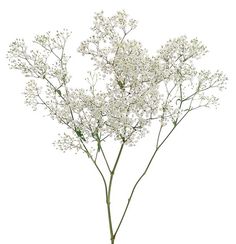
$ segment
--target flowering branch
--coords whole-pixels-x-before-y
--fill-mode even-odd
[[[60,149],[64,151],[70,150],[81,151],[89,158],[98,172],[104,184],[111,244],[115,244],[115,239],[123,221],[136,189],[150,167],[158,151],[180,123],[190,112],[200,108],[218,106],[218,91],[225,89],[227,77],[220,71],[212,72],[208,70],[197,70],[194,63],[207,53],[207,48],[196,38],[188,40],[186,36],[181,36],[170,40],[158,50],[154,56],[150,56],[148,52],[140,42],[129,38],[131,33],[137,26],[137,21],[129,17],[125,11],[119,11],[111,17],[105,17],[103,12],[95,14],[92,29],[92,35],[80,44],[78,52],[91,58],[95,68],[87,74],[87,89],[75,88],[71,85],[71,76],[68,71],[68,63],[71,57],[66,54],[68,41],[71,34],[68,30],[58,31],[54,34],[50,32],[36,36],[33,42],[34,48],[29,50],[23,39],[17,39],[11,43],[7,54],[10,68],[19,70],[30,80],[26,82],[25,95],[25,103],[35,110],[41,107],[45,109],[50,117],[66,127],[66,131],[55,144]],[[138,178],[132,189],[120,220],[114,229],[111,205],[111,195],[114,177],[124,149],[128,146],[134,146],[147,134],[149,128],[154,124],[158,126],[156,142],[153,152],[143,172]],[[109,163],[104,150],[105,143],[110,143],[111,140],[117,141],[120,147],[115,161],[113,165]],[[104,162],[105,170],[100,166],[99,161]]]

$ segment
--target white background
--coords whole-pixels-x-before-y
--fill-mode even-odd
[[[17,37],[22,37],[29,41],[36,34],[68,27],[73,33],[71,38],[72,70],[73,78],[78,80],[78,87],[82,82],[88,67],[76,51],[80,42],[88,37],[94,11],[104,10],[107,15],[124,8],[131,16],[139,21],[139,26],[134,36],[153,52],[170,38],[185,34],[191,38],[196,36],[207,45],[210,51],[206,57],[199,62],[213,70],[222,69],[229,77],[228,88],[221,96],[221,104],[218,110],[208,110],[196,111],[183,122],[160,151],[148,174],[136,191],[128,213],[117,237],[117,244],[145,244],[149,243],[170,244],[236,244],[236,183],[235,130],[236,120],[235,111],[236,78],[235,65],[236,43],[235,26],[236,20],[234,0],[214,1],[201,0],[195,1],[186,0],[176,1],[165,0],[159,1],[142,0],[132,1],[126,0],[44,1],[9,0],[1,2],[1,46],[1,73],[0,108],[1,112],[0,127],[0,244],[102,244],[109,243],[107,216],[102,182],[92,164],[84,157],[69,153],[64,154],[53,147],[52,142],[56,139],[60,125],[25,107],[23,93],[25,79],[20,73],[9,70],[5,56],[9,43]],[[128,197],[133,182],[144,167],[150,148],[147,140],[142,140],[136,152],[134,147],[129,155],[127,149],[115,177],[112,203],[115,222],[119,217]]]

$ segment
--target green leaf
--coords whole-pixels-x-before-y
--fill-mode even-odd
[[[56,89],[56,91],[59,95],[60,97],[61,95],[61,91],[58,89]]]
[[[123,82],[118,80],[117,82],[120,88],[123,89],[124,87],[124,83]]]
[[[76,131],[77,136],[83,140],[84,141],[86,141],[83,135],[83,134],[79,128],[76,128],[75,133]]]

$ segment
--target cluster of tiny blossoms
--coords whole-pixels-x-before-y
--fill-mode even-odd
[[[168,125],[176,125],[181,118],[191,111],[201,107],[207,107],[217,104],[218,98],[211,91],[216,90],[221,90],[225,88],[226,75],[219,71],[212,73],[207,70],[197,70],[194,65],[194,61],[200,58],[208,52],[206,48],[197,38],[188,40],[186,36],[182,36],[170,40],[158,50],[156,56],[150,56],[140,42],[128,38],[129,33],[137,27],[137,22],[129,17],[125,11],[120,11],[111,17],[105,17],[103,12],[95,13],[91,36],[80,44],[78,52],[91,58],[95,68],[90,74],[93,79],[88,79],[88,89],[74,89],[69,86],[71,78],[66,67],[70,57],[66,55],[65,49],[70,33],[67,29],[53,34],[49,32],[45,34],[35,36],[34,43],[38,48],[29,51],[23,39],[18,39],[11,43],[8,53],[9,64],[12,69],[21,70],[24,75],[31,78],[26,87],[25,93],[26,103],[36,110],[38,106],[43,106],[51,117],[68,128],[68,132],[64,134],[57,144],[59,148],[65,151],[69,149],[82,150],[87,153],[109,137],[129,145],[135,145],[147,132],[152,122],[159,123],[161,127]],[[103,85],[104,89],[99,89],[99,83]]]

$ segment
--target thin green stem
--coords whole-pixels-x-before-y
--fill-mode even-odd
[[[177,126],[185,117],[189,112],[191,110],[188,110],[177,123],[173,127],[170,131],[162,141],[156,148],[149,161],[144,171],[141,175],[136,182],[133,187],[127,203],[121,218],[117,228],[116,229],[114,233],[114,237],[116,236],[119,230],[125,216],[129,206],[134,193],[137,186],[147,172],[157,152],[164,143],[172,133]],[[159,131],[158,137],[160,136],[160,132]],[[161,131],[161,128],[160,129]]]
[[[160,139],[161,133],[163,128],[163,124],[161,124],[158,134],[156,145],[156,149],[158,147]]]
[[[112,170],[110,174],[110,178],[109,183],[107,194],[107,202],[106,200],[107,205],[108,217],[109,226],[110,234],[111,244],[113,244],[115,239],[115,235],[114,235],[112,222],[111,205],[111,194],[113,178],[115,173],[115,171],[117,167],[120,157],[124,147],[124,141],[121,145],[119,152]]]
[[[96,160],[94,160],[92,156],[86,146],[82,139],[80,139],[81,144],[82,144],[87,155],[92,161],[98,171],[102,178],[104,184],[106,196],[106,200],[107,198],[107,194],[108,192],[106,180],[104,175],[101,170],[97,164]],[[96,158],[97,160],[97,155]]]
[[[100,148],[104,159],[107,167],[110,173],[112,172],[107,159],[106,157],[102,146],[100,142]]]

